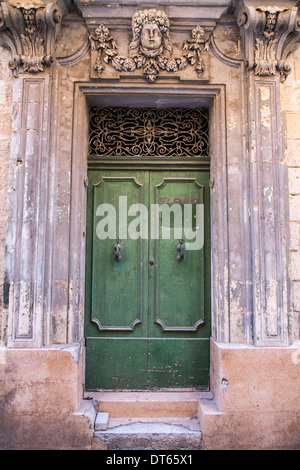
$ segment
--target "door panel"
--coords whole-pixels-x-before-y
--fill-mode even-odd
[[[207,390],[209,381],[210,293],[209,171],[91,170],[89,174],[87,220],[86,309],[86,323],[85,327],[87,351],[86,390],[109,389],[193,388]],[[146,208],[147,221],[139,219],[139,228],[144,238],[125,236],[125,230],[119,224],[119,219],[130,213],[127,218],[128,227],[132,223],[138,226],[135,212],[130,212],[132,205],[142,203]],[[116,231],[110,231],[113,237],[101,239],[102,228],[111,229],[105,222],[106,213],[104,203],[115,207]],[[114,247],[117,237],[121,238],[121,261],[114,260]],[[199,243],[194,250],[189,249],[198,236],[204,224],[203,244]],[[178,260],[178,244],[183,238],[184,255],[182,261]],[[170,223],[161,209],[157,217],[152,217],[162,205],[170,217]],[[127,206],[120,204],[120,197],[127,197]],[[183,233],[178,238],[180,225],[183,225]],[[198,207],[205,207],[199,217]]]
[[[143,239],[136,240],[126,239],[121,240],[121,260],[116,262],[113,255],[117,237],[121,234],[119,228],[120,212],[125,204],[119,199],[126,196],[126,204],[139,204],[144,203],[144,184],[133,176],[101,176],[100,181],[93,184],[93,210],[92,253],[92,306],[91,310],[93,322],[97,323],[99,330],[124,331],[132,331],[142,324],[142,298],[141,294],[143,287],[142,259]],[[107,231],[111,231],[110,238],[101,239]],[[143,172],[140,176],[144,177]]]
[[[159,238],[154,241],[154,250],[155,266],[153,299],[155,324],[160,325],[163,332],[174,331],[182,332],[197,331],[198,327],[204,322],[204,249],[192,250],[184,249],[184,257],[180,263],[177,258],[179,253],[177,249],[180,239],[184,239],[183,248],[188,241],[192,242],[191,237],[196,238],[202,228],[203,220],[200,221],[200,228],[196,226],[195,204],[202,205],[204,201],[204,187],[196,178],[188,177],[180,177],[175,173],[175,177],[170,177],[170,171],[166,175],[159,173],[151,174],[150,181],[151,192],[149,197],[156,203],[166,207],[166,214],[170,208],[175,210],[170,212],[171,226],[168,239],[164,239],[164,232],[167,228],[163,226],[163,214],[160,212],[159,225]],[[181,234],[176,232],[181,228]],[[168,221],[165,216],[166,222],[168,227]],[[188,234],[190,240],[186,239]]]

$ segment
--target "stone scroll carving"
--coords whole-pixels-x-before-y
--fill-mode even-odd
[[[32,73],[43,72],[45,68],[50,66],[53,60],[52,56],[55,34],[61,21],[61,13],[57,3],[50,3],[46,4],[41,0],[10,0],[7,2],[1,2],[0,7],[0,44],[10,49],[14,58],[8,63],[15,77],[20,73],[28,72]]]
[[[109,62],[118,71],[132,72],[142,67],[144,75],[151,84],[155,81],[160,70],[164,70],[170,72],[175,72],[183,69],[188,65],[196,65],[196,71],[200,79],[205,69],[203,54],[208,53],[210,39],[202,27],[198,26],[193,29],[191,33],[191,39],[186,40],[183,45],[181,57],[172,57],[172,47],[169,34],[170,23],[167,14],[163,11],[152,9],[135,12],[132,20],[132,31],[133,37],[129,47],[130,54],[128,58],[118,55],[118,48],[115,40],[110,34],[109,30],[106,26],[102,24],[97,27],[94,33],[90,34],[91,47],[92,51],[97,51],[97,57],[94,65],[94,69],[100,78],[105,66]]]
[[[299,18],[297,18],[297,8],[287,8],[280,6],[266,6],[254,7],[247,4],[251,2],[246,2],[239,12],[237,20],[243,37],[245,54],[248,70],[253,70],[255,75],[262,76],[270,76],[280,74],[283,81],[290,72],[290,68],[286,63],[286,58],[299,44],[300,39],[299,34]]]

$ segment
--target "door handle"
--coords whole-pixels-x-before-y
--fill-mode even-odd
[[[120,244],[121,240],[119,238],[116,240],[116,244],[114,246],[114,260],[116,261],[120,261],[121,259],[121,254],[122,246]]]
[[[177,257],[177,259],[179,262],[183,261],[184,257],[184,241],[185,240],[181,239],[180,238],[179,243],[177,247],[177,250],[179,253]]]

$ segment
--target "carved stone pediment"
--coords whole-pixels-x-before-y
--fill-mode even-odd
[[[293,51],[299,44],[300,40],[299,31],[299,18],[297,17],[298,7],[287,7],[279,5],[271,5],[255,7],[251,5],[251,2],[243,2],[238,11],[237,18],[243,40],[244,52],[248,70],[253,70],[255,75],[264,76],[271,76],[279,73],[284,81],[290,70],[289,66],[286,63],[286,59],[289,53]]]
[[[132,21],[132,40],[128,47],[130,54],[126,57],[118,54],[118,48],[116,40],[111,36],[108,28],[103,24],[99,25],[94,32],[90,34],[91,50],[98,53],[92,56],[92,70],[96,71],[100,78],[106,64],[110,63],[117,71],[133,72],[137,69],[143,69],[143,74],[151,84],[155,81],[160,70],[171,72],[176,72],[182,70],[188,65],[195,65],[198,76],[200,79],[205,69],[203,57],[209,50],[210,37],[201,26],[197,26],[191,30],[191,38],[186,40],[182,47],[182,56],[178,57],[172,57],[172,46],[169,33],[170,23],[167,14],[160,10],[150,9],[136,12],[133,16]]]
[[[52,55],[54,38],[57,28],[61,21],[61,15],[59,7],[56,3],[45,3],[41,0],[10,0],[7,2],[1,2],[0,7],[0,43],[11,50],[13,57],[9,65],[16,77],[19,73],[29,72],[32,73],[41,72],[52,63]]]

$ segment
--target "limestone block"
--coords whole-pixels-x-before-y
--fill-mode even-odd
[[[286,115],[287,127],[287,137],[293,139],[299,139],[300,133],[300,114],[299,112],[297,113],[289,113]]]
[[[290,196],[289,202],[290,214],[290,221],[294,221],[299,222],[300,220],[300,196]]]
[[[162,422],[158,421],[154,422],[137,422],[111,427],[105,431],[99,431],[94,434],[102,442],[106,444],[109,450],[184,450],[200,450],[202,442],[202,435],[201,431],[192,430],[184,426],[180,425]]]
[[[300,363],[296,364],[293,359],[299,348],[295,346],[285,347],[257,347],[238,344],[225,344],[211,341],[211,360],[214,370],[213,394],[220,411],[249,413],[254,414],[262,412],[279,413],[286,412],[290,413],[300,408],[300,399],[299,395],[300,383]]]
[[[293,294],[293,310],[299,312],[300,312],[300,283],[298,282],[293,282],[292,288]]]
[[[293,140],[289,139],[287,142],[287,146],[284,157],[284,162],[290,167],[299,167],[300,165],[300,151],[299,140]],[[300,107],[300,102],[298,106]],[[299,93],[300,95],[300,91],[299,89]]]
[[[96,417],[95,424],[95,431],[103,431],[107,429],[108,424],[109,414],[105,412],[99,412]]]
[[[256,347],[238,344],[225,344],[212,341],[211,346],[211,362],[214,373],[212,386],[215,400],[200,399],[198,416],[203,434],[203,449],[207,450],[264,449],[298,449],[300,444],[300,416],[299,412],[300,404],[299,392],[300,382],[300,345],[295,344],[291,347]]]
[[[203,450],[290,450],[295,450],[299,449],[300,442],[299,437],[299,416],[293,412],[272,413],[271,411],[264,413],[257,412],[250,417],[248,412],[228,413],[221,413],[205,407],[201,403],[201,419],[203,434]]]
[[[285,82],[281,89],[281,102],[282,108],[284,108],[287,114],[290,113],[295,113],[299,112],[300,98],[300,83],[297,83],[297,81],[292,81],[291,86],[287,86],[287,82]],[[288,77],[290,81],[290,79],[292,78]]]
[[[290,247],[291,251],[300,251],[300,227],[299,223],[295,223],[291,222],[290,227]]]
[[[300,252],[293,252],[292,251],[291,256],[290,275],[292,280],[300,280]]]
[[[53,449],[90,448],[94,425],[92,403],[82,404],[82,387],[83,379],[82,374],[83,366],[80,345],[69,345],[65,347],[61,345],[56,347],[51,347],[38,350],[30,349],[10,349],[2,348],[0,356],[0,401],[2,405],[2,418],[0,430],[0,447],[6,449]],[[96,414],[94,410],[94,418]]]
[[[290,168],[289,171],[289,190],[290,194],[295,195],[296,195],[300,194],[300,168]]]

